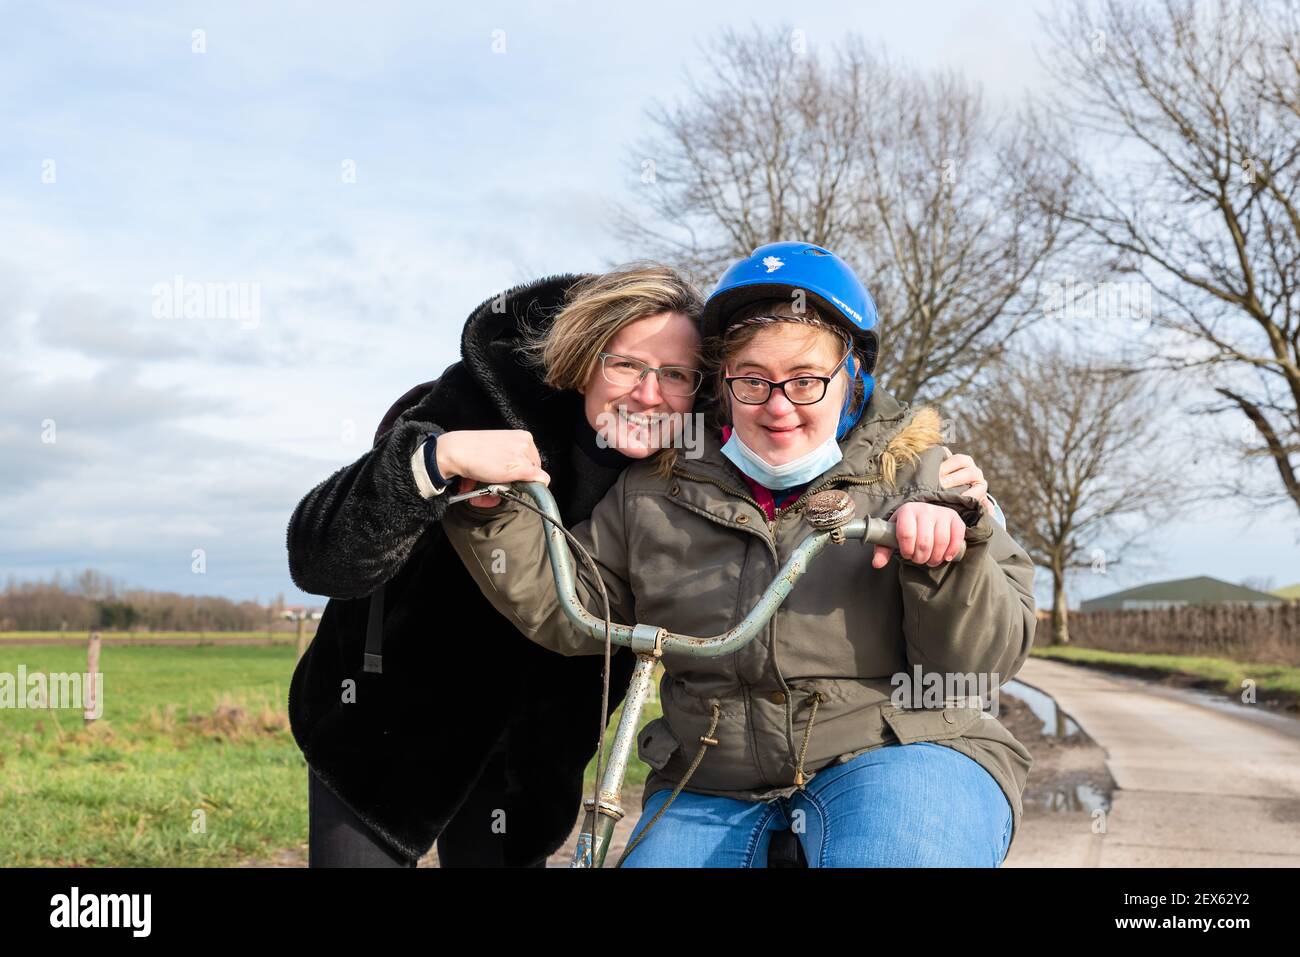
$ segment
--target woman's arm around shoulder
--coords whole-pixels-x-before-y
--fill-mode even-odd
[[[907,500],[947,506],[957,511],[963,521],[966,552],[962,560],[931,566],[898,560],[897,571],[904,609],[904,627],[909,667],[919,664],[923,670],[953,674],[996,674],[998,686],[1016,675],[1028,655],[1036,627],[1036,606],[1033,591],[1033,564],[1026,552],[980,504],[957,489],[942,489],[937,477],[943,450],[937,447],[924,451],[909,481]]]

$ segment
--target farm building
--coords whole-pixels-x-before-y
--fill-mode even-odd
[[[1285,599],[1276,595],[1204,576],[1148,584],[1083,601],[1080,606],[1080,611],[1143,610],[1174,608],[1196,605],[1208,605],[1217,604],[1263,606],[1283,603]]]

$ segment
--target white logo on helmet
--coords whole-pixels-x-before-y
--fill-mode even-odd
[[[777,257],[773,256],[767,256],[762,260],[762,264],[767,267],[767,273],[771,273],[784,266],[784,261]]]
[[[863,318],[857,311],[834,295],[828,296],[834,303],[851,316],[859,324],[863,324]]]

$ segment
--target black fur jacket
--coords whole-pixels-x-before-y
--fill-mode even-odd
[[[583,415],[577,394],[554,392],[519,360],[520,321],[543,327],[579,275],[564,274],[522,285],[480,304],[464,325],[461,360],[400,398],[381,423],[372,449],[313,488],[294,510],[286,533],[290,576],[303,591],[330,597],[313,641],[294,671],[288,699],[292,732],[309,765],[338,797],[401,855],[417,860],[438,841],[441,863],[538,866],[570,836],[581,809],[583,772],[596,751],[603,656],[559,656],[531,642],[491,608],[440,531],[447,495],[422,498],[412,474],[410,456],[428,434],[464,429],[526,428],[534,438],[567,526],[585,519],[613,479],[602,474],[595,490],[574,443],[574,424]],[[384,584],[382,674],[362,670],[370,593]],[[616,646],[610,680],[610,715],[620,704],[630,678],[634,656]]]

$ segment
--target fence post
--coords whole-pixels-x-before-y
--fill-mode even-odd
[[[95,677],[100,671],[101,636],[98,631],[92,631],[88,640],[87,672],[89,679],[89,690],[85,691],[86,705],[83,716],[86,723],[96,720],[97,703],[95,697],[98,689]]]

